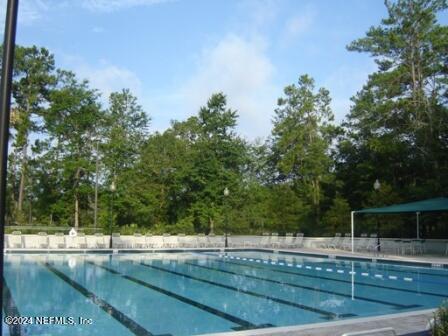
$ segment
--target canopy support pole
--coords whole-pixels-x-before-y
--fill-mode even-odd
[[[416,233],[417,239],[420,239],[420,235],[419,220],[420,212],[416,212],[416,225],[417,223]]]
[[[355,211],[351,211],[351,252],[354,253],[354,215]]]

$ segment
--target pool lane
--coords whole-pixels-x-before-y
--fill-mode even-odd
[[[230,322],[212,314],[208,314],[196,307],[180,302],[174,298],[151,288],[145,287],[135,281],[124,278],[120,274],[111,272],[92,264],[99,263],[112,269],[110,260],[106,261],[102,258],[96,258],[91,256],[85,258],[92,263],[82,262],[82,269],[71,269],[65,265],[57,266],[58,270],[83,286],[88,290],[109,303],[155,335],[191,335],[216,332],[226,330],[230,331],[234,328],[239,328],[238,324]],[[84,271],[90,272],[93,276],[90,280],[83,275]]]
[[[345,279],[350,272],[338,273],[335,267],[328,269],[322,267],[318,267],[319,263],[309,264],[299,261],[295,263],[292,267],[283,267],[289,263],[277,259],[273,260],[269,259],[259,259],[260,263],[251,262],[251,258],[237,257],[232,256],[224,259],[215,254],[206,254],[214,258],[217,262],[237,265],[259,269],[265,269],[275,273],[280,273],[298,275],[305,277],[323,280],[327,280],[345,283],[351,283],[351,281]],[[375,276],[379,271],[373,273],[366,270],[365,272],[356,271],[356,284],[358,285],[404,292],[413,293],[417,295],[426,295],[443,298],[448,298],[448,286],[441,283],[437,283],[423,286],[418,279],[412,278],[408,278],[407,282],[406,277],[400,278],[395,277],[392,282],[386,273],[380,279]],[[434,291],[422,290],[422,288],[427,289],[429,286]]]
[[[188,298],[250,321],[254,324],[259,325],[265,325],[282,326],[325,321],[327,317],[320,313],[306,310],[281,303],[273,300],[263,295],[254,296],[244,291],[244,283],[239,291],[234,288],[226,288],[209,283],[200,280],[171,273],[163,268],[171,262],[170,260],[156,261],[158,260],[144,260],[145,256],[141,256],[141,261],[134,263],[127,261],[122,261],[113,268],[122,273],[152,284]],[[141,262],[148,264],[153,263],[157,268],[149,267],[141,264]]]
[[[198,302],[185,297],[166,290],[162,288],[153,285],[149,283],[130,276],[121,273],[109,267],[89,261],[86,262],[94,266],[99,267],[106,270],[112,274],[121,276],[125,279],[129,280],[143,286],[173,298],[179,301],[193,306],[205,311],[205,312],[210,313],[232,322],[239,325],[241,327],[232,329],[240,329],[238,330],[259,328],[259,326],[255,325],[250,322],[224,312],[202,304]]]
[[[387,276],[391,275],[401,279],[405,277],[409,277],[417,279],[422,283],[439,284],[441,287],[448,286],[448,270],[435,268],[431,269],[423,267],[387,264],[379,262],[374,263],[363,261],[352,261],[340,259],[335,259],[330,261],[326,258],[310,257],[306,257],[298,255],[294,256],[289,254],[275,254],[263,252],[241,252],[234,255],[243,258],[265,258],[283,260],[293,260],[304,265],[319,266],[323,268],[332,267],[345,272],[352,271],[353,266],[353,271],[375,273],[380,273]],[[234,253],[228,253],[228,255],[232,255]],[[210,254],[217,255],[216,253],[212,253]]]
[[[338,317],[338,314],[325,310],[305,305],[289,300],[279,298],[274,295],[266,294],[245,289],[240,286],[237,287],[224,284],[221,282],[211,281],[200,277],[189,275],[189,270],[186,270],[186,272],[180,272],[168,269],[169,268],[150,265],[143,262],[142,261],[141,265],[164,272],[168,273],[185,278],[194,280],[222,288],[228,289],[246,294],[249,296],[266,299],[275,302],[285,305],[312,312],[322,315],[322,318],[330,320]],[[351,317],[356,316],[353,314],[348,314]],[[343,317],[347,314],[340,314]]]
[[[90,325],[41,325],[35,324],[22,326],[22,335],[57,335],[72,336],[101,334],[116,335],[133,335],[130,331],[107,314],[95,304],[88,300],[76,290],[44,267],[37,264],[37,260],[45,261],[45,258],[35,258],[31,261],[25,261],[18,264],[10,261],[14,259],[9,256],[4,265],[4,279],[8,286],[10,295],[15,304],[20,315],[29,317],[44,316],[50,316],[54,317],[65,316],[91,318],[94,323]]]
[[[60,279],[68,284],[88,299],[90,300],[105,312],[110,315],[116,320],[128,329],[136,336],[153,336],[153,334],[110,304],[93,293],[89,291],[78,283],[74,281],[63,273],[58,270],[50,264],[46,262],[42,264],[51,272],[60,278]]]
[[[405,309],[420,307],[419,305],[405,305],[398,303],[376,299],[374,298],[364,297],[357,294],[352,296],[351,294],[343,293],[336,291],[323,289],[318,287],[314,287],[301,285],[294,283],[280,281],[258,276],[230,271],[219,267],[213,266],[206,266],[191,262],[186,262],[186,264],[196,267],[222,273],[235,275],[245,277],[245,278],[258,280],[263,282],[267,282],[275,284],[282,286],[289,286],[303,289],[308,290],[314,292],[319,292],[351,299],[364,301],[376,303],[390,307],[398,310]]]
[[[3,299],[2,301],[3,305],[2,310],[3,308],[3,317],[20,317],[21,315],[12,296],[8,285],[5,279],[3,277]],[[13,324],[6,327],[2,329],[2,335],[21,336],[24,334],[22,328],[20,324]],[[4,325],[2,322],[2,327]]]
[[[274,265],[271,264],[275,261],[255,259],[263,262],[256,262],[256,260],[251,258],[243,258],[239,257],[239,259],[221,258],[217,255],[211,256],[216,263],[247,273],[252,274],[254,269],[270,278],[281,281],[300,281],[300,285],[304,283],[322,288],[326,288],[335,291],[339,291],[343,288],[349,295],[352,282],[351,275],[346,272],[343,274],[338,273],[334,267],[329,269],[328,273],[324,267],[318,267],[319,263],[306,267],[302,262],[294,263],[288,261],[276,260]],[[443,287],[444,293],[439,292],[443,289],[438,286],[424,286],[417,281],[411,282],[400,280],[391,280],[386,277],[380,279],[375,277],[375,273],[368,276],[363,276],[369,273],[355,272],[357,276],[353,276],[355,289],[356,294],[367,297],[394,302],[405,305],[421,305],[427,307],[435,307],[439,305],[442,300],[448,298],[448,292],[447,287]],[[371,288],[377,288],[377,291],[372,291]],[[429,292],[428,288],[434,290]]]
[[[219,286],[226,286],[233,285],[235,290],[246,292],[254,292],[258,295],[264,295],[285,301],[289,304],[305,306],[307,309],[324,310],[326,314],[339,315],[340,318],[347,317],[354,317],[361,312],[363,316],[373,315],[380,313],[396,313],[398,308],[402,311],[415,308],[420,306],[413,304],[408,305],[386,300],[377,300],[372,292],[369,297],[360,295],[364,300],[357,299],[351,296],[351,285],[344,288],[331,288],[327,290],[319,288],[320,284],[316,283],[306,283],[297,276],[286,279],[278,279],[270,274],[259,276],[259,270],[250,269],[246,274],[235,268],[229,268],[203,259],[187,261],[183,264],[174,262],[165,265],[161,268],[168,272],[188,277],[194,277],[205,282],[210,282]],[[155,260],[152,267],[160,270],[160,264]]]

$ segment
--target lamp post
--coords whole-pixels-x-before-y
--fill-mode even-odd
[[[380,245],[380,239],[379,226],[379,222],[377,218],[376,222],[377,226],[377,251],[379,252],[381,250]],[[373,187],[377,195],[381,187],[381,184],[378,179],[376,179],[373,185]]]
[[[96,163],[95,182],[95,194],[94,199],[95,197],[94,204],[94,227],[96,231],[97,226],[97,222],[98,202],[98,184],[99,164],[99,139],[97,138],[93,140],[96,141]]]
[[[116,188],[115,181],[113,180],[110,186],[111,197],[110,200],[110,223],[109,227],[110,239],[109,248],[112,248],[112,239],[113,221],[113,207],[114,195],[116,191]]]
[[[225,233],[225,248],[229,247],[228,246],[228,237],[227,233],[228,229],[228,214],[226,210],[225,212],[225,229],[224,227]],[[225,199],[227,199],[230,193],[228,188],[226,187],[223,192]],[[226,203],[228,202],[226,201],[225,201]]]

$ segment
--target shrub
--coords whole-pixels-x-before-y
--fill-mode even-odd
[[[434,315],[434,321],[432,327],[432,335],[435,336],[448,336],[448,301],[446,301],[442,303],[442,304],[437,310]]]

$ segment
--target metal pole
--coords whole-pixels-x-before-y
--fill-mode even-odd
[[[4,235],[6,200],[7,168],[8,154],[9,131],[9,127],[11,100],[11,93],[12,77],[14,58],[15,41],[18,5],[18,0],[8,0],[7,5],[3,50],[0,90],[0,251],[0,280],[2,284],[0,287],[0,298],[3,307],[3,266]],[[4,315],[1,309],[0,311],[0,316]],[[0,336],[2,333],[2,328],[0,328]],[[4,321],[2,316],[1,321]]]
[[[113,221],[113,206],[114,196],[114,192],[111,192],[110,210],[110,226],[109,230],[110,236],[110,241],[109,248],[112,248],[113,241],[112,240]]]
[[[98,174],[99,168],[98,151],[98,147],[99,143],[97,139],[96,146],[96,166],[95,185],[95,196],[94,215],[94,227],[96,230],[97,226],[97,218],[98,200]]]
[[[416,232],[417,234],[417,239],[420,239],[419,228],[419,218],[420,212],[416,212],[417,230],[416,228],[417,232]]]
[[[351,252],[354,253],[354,213],[356,212],[352,211],[351,212]]]
[[[226,210],[225,226],[225,248],[228,248],[228,233],[227,235],[228,227],[228,215]]]

